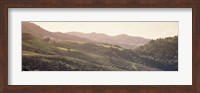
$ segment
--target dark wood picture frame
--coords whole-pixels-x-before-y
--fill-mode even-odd
[[[0,31],[0,93],[200,93],[200,37],[200,18],[199,14],[200,8],[200,0],[0,0],[0,26],[1,24]],[[192,85],[163,85],[161,86],[157,85],[149,86],[145,85],[137,86],[138,85],[130,86],[132,85],[119,86],[111,85],[113,86],[103,85],[104,86],[97,85],[93,86],[69,85],[64,85],[66,86],[60,85],[57,86],[53,85],[38,85],[34,86],[30,85],[8,85],[8,43],[8,8],[192,8],[192,55],[193,53],[192,60]]]

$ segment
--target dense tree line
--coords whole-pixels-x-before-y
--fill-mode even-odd
[[[114,51],[119,55],[126,59],[130,60],[137,63],[149,66],[158,68],[164,70],[178,70],[178,36],[173,36],[175,37],[161,38],[160,38],[156,40],[152,40],[147,44],[143,46],[137,48],[133,50],[127,50],[121,51],[114,49],[112,50]]]
[[[149,65],[158,67],[164,70],[178,70],[178,36],[173,36],[175,37],[170,37],[162,39],[162,38],[155,40],[151,40],[149,43],[134,50],[134,54],[136,55],[138,60],[142,60],[140,62],[144,64],[148,64]]]

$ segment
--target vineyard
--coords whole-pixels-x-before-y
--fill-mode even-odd
[[[41,70],[43,71],[48,70],[56,71],[54,70],[65,71],[78,71],[82,70],[87,71],[92,71],[96,70],[99,71],[103,70],[108,71],[127,71],[125,70],[134,71],[138,69],[135,67],[135,63],[131,62],[120,57],[116,54],[104,55],[101,53],[90,52],[86,49],[82,49],[87,46],[74,42],[69,41],[71,42],[66,41],[66,42],[49,43],[37,37],[33,36],[29,34],[23,34],[24,41],[23,42],[23,54],[22,56],[23,62],[22,64],[23,70]],[[97,45],[94,44],[94,48],[95,47],[105,48],[106,50],[110,49],[110,48]],[[73,48],[72,44],[73,45],[77,46]]]
[[[23,33],[22,58],[22,70],[25,71],[147,71],[174,70],[178,70],[178,61],[177,63],[178,56],[177,41],[177,36],[175,37],[163,39],[153,40],[147,44],[133,50],[129,49],[125,49],[119,46],[110,44],[100,43],[92,43],[68,40],[59,40],[48,38],[42,38],[32,35],[28,33]]]

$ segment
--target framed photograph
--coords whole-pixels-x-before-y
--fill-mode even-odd
[[[200,0],[176,0],[172,1],[140,0],[76,0],[73,1],[69,0],[33,0],[25,1],[21,0],[17,1],[13,0],[0,0],[1,19],[0,42],[0,89],[1,93],[39,93],[37,92],[46,93],[72,93],[70,92],[80,93],[139,93],[200,93],[200,68],[198,62],[200,61],[199,32],[199,20]]]

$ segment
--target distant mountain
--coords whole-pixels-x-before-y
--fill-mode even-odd
[[[111,39],[112,37],[102,33],[97,33],[95,32],[89,33],[75,32],[67,32],[67,34],[73,35],[85,38],[98,42],[102,42],[107,43],[107,41]]]
[[[127,36],[129,35],[123,34],[115,36],[111,36],[101,33],[94,33],[96,32],[89,33],[73,32],[68,32],[67,34],[78,36],[84,38],[86,38],[92,40],[96,42],[103,43],[107,43],[121,46],[121,47],[129,49],[133,49],[137,47],[148,43],[150,40],[145,38],[139,37]]]
[[[70,35],[65,33],[57,32],[50,32],[33,23],[27,22],[22,22],[22,32],[25,33],[29,33],[35,36],[40,37],[42,38],[47,37],[53,38],[61,40],[66,40],[81,41],[88,42],[92,42],[92,41],[88,39],[75,36]]]
[[[50,37],[48,38],[53,38],[59,40],[68,40],[77,41],[88,42],[105,43],[116,45],[118,45],[124,48],[129,49],[133,49],[137,47],[148,43],[151,40],[144,38],[140,37],[136,37],[130,36],[123,34],[115,36],[110,36],[103,33],[96,33],[94,32],[90,33],[72,32],[63,33],[59,32],[50,32],[33,23],[27,22],[22,22],[22,32],[25,33],[29,33],[35,36],[43,38]]]

